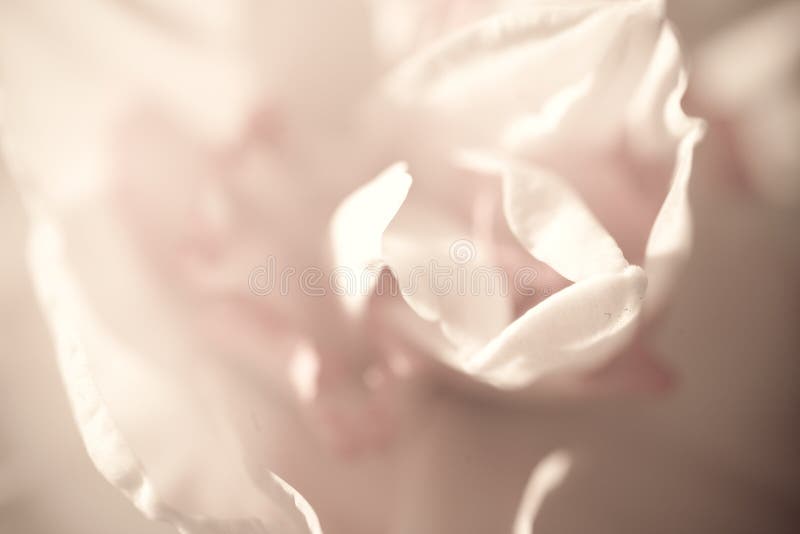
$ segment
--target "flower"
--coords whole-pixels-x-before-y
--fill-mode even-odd
[[[693,148],[703,129],[679,107],[686,81],[677,44],[658,0],[579,4],[551,2],[500,10],[495,15],[442,26],[444,34],[387,53],[372,36],[370,11],[357,1],[209,4],[208,10],[117,4],[64,8],[41,1],[6,9],[2,30],[5,147],[31,205],[33,275],[58,346],[62,374],[87,448],[98,469],[150,517],[168,520],[185,532],[321,532],[308,498],[329,526],[342,514],[343,498],[325,488],[341,479],[381,477],[381,466],[361,473],[341,459],[391,444],[395,435],[415,431],[408,407],[423,401],[426,383],[442,378],[494,393],[583,391],[602,372],[646,363],[638,332],[662,306],[689,246],[687,190]],[[510,294],[483,284],[465,289],[431,282],[434,270],[476,281],[488,266],[516,281]],[[270,292],[265,251],[301,286]],[[383,530],[381,509],[361,507],[345,529]],[[335,291],[317,284],[326,272],[359,274],[356,291]],[[372,488],[362,482],[349,499],[366,503]]]

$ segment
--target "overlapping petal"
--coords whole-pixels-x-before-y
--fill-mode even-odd
[[[675,36],[664,20],[662,1],[634,1],[606,3],[541,3],[480,21],[431,47],[403,65],[386,82],[385,89],[399,105],[431,112],[427,120],[456,152],[478,154],[478,166],[501,177],[507,226],[529,253],[577,284],[538,304],[490,339],[476,335],[468,340],[451,337],[456,354],[443,358],[459,369],[500,387],[522,387],[549,373],[598,367],[630,342],[641,319],[647,277],[654,276],[653,298],[647,309],[658,310],[687,252],[691,236],[687,194],[693,147],[702,134],[702,124],[686,117],[680,106],[686,78]],[[388,244],[402,234],[405,250],[386,262],[404,273],[426,258],[440,258],[446,241],[467,233],[472,220],[461,213],[459,226],[440,218],[447,204],[469,204],[467,181],[422,173],[386,234]],[[436,307],[423,293],[406,297],[422,318],[440,323],[446,333],[466,313],[480,318],[487,325],[484,297],[449,308]],[[413,202],[414,189],[427,187],[440,195],[418,194],[428,202]],[[628,267],[629,260],[647,268]]]
[[[277,531],[300,534],[320,534],[321,530],[316,515],[300,494],[276,475],[258,476],[248,472],[237,446],[233,422],[216,419],[212,411],[198,412],[197,407],[204,403],[160,366],[136,353],[136,346],[120,342],[93,310],[69,269],[63,237],[47,220],[37,220],[31,242],[31,263],[35,285],[54,333],[62,375],[78,426],[90,456],[98,470],[124,493],[147,517],[168,521],[187,534],[245,534]],[[218,398],[213,403],[227,402]]]

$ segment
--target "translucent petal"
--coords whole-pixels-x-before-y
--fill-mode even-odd
[[[439,323],[444,334],[456,346],[477,348],[496,335],[510,321],[511,305],[502,280],[495,275],[500,274],[493,264],[492,245],[474,234],[470,221],[461,219],[442,203],[449,200],[438,199],[425,189],[426,179],[415,177],[415,186],[411,188],[408,199],[384,233],[382,245],[383,258],[397,278],[402,296],[415,312],[425,320]],[[461,195],[452,190],[449,199],[452,204],[469,200],[471,193]],[[439,176],[431,176],[427,179],[444,178]],[[457,176],[460,170],[454,169]],[[456,180],[455,176],[446,178]]]
[[[382,241],[384,232],[406,199],[412,180],[405,163],[398,163],[388,168],[377,177],[348,196],[337,209],[331,221],[331,238],[335,264],[341,271],[341,285],[345,290],[342,295],[346,306],[353,311],[360,311],[376,282],[378,272],[374,267],[379,267],[383,260],[382,249]]]
[[[585,98],[573,98],[568,124],[559,124],[559,132],[596,143],[609,142],[610,127],[620,124],[620,109],[628,100],[643,72],[663,23],[663,3],[655,1],[627,1],[623,2],[556,3],[550,2],[535,3],[479,21],[429,47],[402,65],[386,83],[386,88],[398,101],[420,103],[438,116],[441,123],[453,123],[453,134],[469,147],[505,144],[505,148],[516,149],[530,141],[539,141],[542,127],[532,128],[533,140],[521,135],[520,121],[531,126],[538,120],[548,121],[550,112],[564,113],[552,100],[569,87],[591,86],[591,91],[579,91]]]
[[[54,226],[39,220],[34,227],[30,255],[35,286],[54,334],[64,383],[86,448],[97,469],[126,495],[148,517],[170,522],[182,532],[190,534],[247,534],[277,531],[295,534],[319,534],[321,530],[313,510],[300,494],[273,473],[258,478],[248,472],[230,434],[235,429],[218,427],[211,412],[199,413],[195,403],[181,413],[181,404],[187,401],[182,387],[187,377],[164,376],[165,368],[148,365],[149,360],[133,353],[106,330],[77,286],[64,251],[64,243]],[[124,396],[124,409],[113,399]],[[186,419],[170,418],[180,412]],[[149,444],[141,447],[143,438]],[[162,388],[166,380],[167,392]]]
[[[536,258],[547,263],[563,276],[571,281],[579,281],[595,275],[622,271],[628,264],[615,241],[601,225],[580,198],[562,178],[544,169],[519,167],[507,169],[504,179],[504,208],[510,228],[525,248]]]

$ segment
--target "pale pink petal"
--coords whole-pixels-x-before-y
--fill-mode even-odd
[[[383,258],[382,243],[384,232],[404,202],[412,181],[405,164],[399,163],[387,169],[377,177],[348,196],[337,209],[331,221],[331,243],[336,267],[342,269],[340,280],[345,305],[353,311],[360,311],[378,281],[379,269],[382,265]]]
[[[683,73],[674,33],[664,19],[663,1],[602,3],[536,3],[477,22],[425,50],[403,66],[386,82],[386,89],[401,105],[422,106],[439,132],[458,149],[480,149],[553,170],[571,184],[592,213],[616,241],[629,262],[643,263],[649,231],[671,186],[678,145],[694,125],[681,114],[666,110],[676,88],[681,86]]]
[[[480,21],[433,45],[401,67],[387,83],[387,88],[401,100],[419,100],[446,121],[458,126],[452,133],[475,145],[496,145],[516,122],[540,115],[553,97],[566,88],[589,81],[592,88],[584,102],[573,110],[568,128],[571,136],[600,144],[612,132],[609,128],[620,123],[619,110],[638,83],[662,24],[661,3],[656,1],[601,3],[549,3],[533,4]],[[580,116],[580,129],[571,125]],[[544,140],[550,143],[561,141],[558,137]],[[516,144],[526,145],[517,135]]]
[[[545,262],[566,278],[576,282],[600,274],[608,274],[622,271],[628,264],[615,241],[600,224],[573,189],[560,177],[545,169],[520,167],[507,169],[504,178],[504,207],[509,226],[519,240],[534,257]]]
[[[690,251],[692,240],[692,222],[689,201],[689,183],[692,171],[692,164],[695,145],[703,136],[703,126],[699,124],[682,140],[678,150],[678,157],[673,174],[673,183],[653,226],[648,241],[644,266],[650,280],[648,292],[647,313],[652,314],[659,310],[667,299],[669,293],[681,271]]]
[[[446,337],[458,347],[479,347],[499,332],[510,320],[512,308],[507,291],[503,292],[492,276],[497,270],[493,253],[493,245],[476,232],[471,215],[453,207],[473,201],[471,193],[459,198],[454,194],[448,199],[436,197],[434,181],[442,184],[453,183],[444,180],[468,180],[469,171],[458,166],[447,169],[448,176],[429,176],[418,180],[413,167],[409,170],[416,179],[407,199],[383,235],[382,257],[397,278],[401,294],[415,312],[424,320],[438,323]],[[481,277],[481,271],[485,271],[490,280]]]
[[[622,272],[597,275],[566,288],[535,306],[514,322],[480,351],[465,358],[462,365],[465,371],[478,379],[502,388],[519,388],[527,386],[548,374],[587,370],[603,364],[625,347],[634,337],[644,299],[647,281],[643,270],[631,265]]]
[[[54,333],[61,370],[77,422],[89,454],[99,471],[124,492],[147,517],[168,521],[187,534],[268,532],[275,529],[281,532],[304,534],[321,534],[318,521],[308,503],[290,486],[272,473],[256,476],[248,471],[236,441],[233,423],[219,418],[215,410],[197,410],[205,402],[168,375],[174,362],[157,363],[134,353],[136,348],[120,342],[95,313],[69,269],[62,236],[55,227],[42,219],[36,222],[31,243],[31,263],[35,285]],[[225,398],[215,398],[214,404],[226,403]],[[185,375],[184,380],[198,377]]]

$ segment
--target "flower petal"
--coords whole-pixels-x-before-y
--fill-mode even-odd
[[[516,516],[514,524],[513,534],[531,534],[534,530],[534,523],[544,501],[549,494],[562,483],[571,467],[572,459],[565,451],[555,451],[542,458],[532,472],[528,483],[523,494],[521,503]]]
[[[549,121],[548,113],[565,111],[552,100],[565,90],[573,87],[571,119],[558,130],[569,130],[569,136],[603,144],[611,140],[609,127],[621,124],[620,110],[635,89],[663,24],[663,4],[660,0],[586,3],[537,3],[482,20],[427,49],[401,66],[386,82],[387,91],[400,102],[420,102],[435,113],[441,122],[454,124],[453,135],[464,141],[465,146],[495,146],[501,139],[509,150],[529,143],[518,123],[535,124],[538,120]],[[542,129],[537,125],[532,131],[538,143]],[[592,91],[577,91],[580,86],[591,85]]]
[[[373,268],[379,267],[383,260],[382,253],[382,241],[384,232],[404,202],[412,182],[405,163],[397,163],[386,170],[373,180],[352,193],[342,202],[333,215],[331,223],[331,240],[336,267],[343,270],[341,284],[346,285],[343,297],[346,306],[352,311],[361,311],[366,300],[377,281],[378,271]],[[376,276],[371,276],[370,267]]]
[[[504,178],[504,208],[510,228],[519,241],[536,258],[548,264],[566,278],[576,282],[597,275],[622,271],[628,264],[615,241],[596,219],[580,198],[562,178],[544,169],[531,167],[523,168],[507,168]]]
[[[694,130],[682,140],[679,146],[677,162],[673,174],[673,184],[657,216],[648,240],[644,265],[651,281],[647,305],[647,314],[653,313],[662,307],[668,293],[686,260],[690,251],[692,238],[692,222],[689,201],[689,182],[692,170],[692,164],[695,144],[703,137],[704,128],[699,122]]]
[[[498,268],[492,265],[492,245],[475,233],[470,220],[464,220],[448,209],[460,201],[469,202],[472,198],[459,198],[455,191],[450,190],[449,207],[441,203],[449,200],[438,199],[427,187],[431,187],[431,180],[421,176],[410,191],[408,199],[384,233],[382,244],[383,258],[398,280],[401,294],[412,309],[423,319],[439,323],[444,334],[455,346],[478,348],[497,334],[511,318],[511,304],[500,280],[493,276],[499,273]],[[456,176],[465,177],[469,172],[465,169],[454,167],[446,171],[456,174],[450,177],[437,176],[439,184],[446,179],[456,183]]]
[[[87,450],[97,469],[116,486],[149,518],[168,521],[187,534],[245,534],[277,531],[295,534],[320,534],[321,530],[313,510],[297,491],[272,473],[256,482],[237,461],[239,455],[225,429],[197,418],[197,403],[186,397],[180,381],[168,380],[165,389],[159,372],[112,335],[94,314],[70,271],[62,237],[51,223],[37,220],[33,229],[30,256],[35,286],[55,336],[60,367],[74,413]],[[122,431],[121,426],[129,430],[142,424],[150,444],[142,449],[141,434]],[[186,402],[190,404],[185,420],[173,418],[175,408]],[[152,425],[160,423],[165,433],[154,432]],[[187,477],[205,477],[188,485]],[[121,406],[113,400],[120,396],[126,397]],[[213,421],[210,411],[202,416]],[[185,448],[176,450],[186,438]],[[153,477],[153,471],[161,471],[160,476]],[[188,469],[186,463],[199,462]],[[236,488],[232,499],[230,488]]]
[[[529,385],[546,374],[587,369],[600,365],[619,352],[634,336],[644,297],[647,279],[641,267],[629,266],[622,272],[598,275],[582,281],[562,290],[534,307],[510,325],[483,349],[465,360],[462,369],[475,377],[501,388],[519,388]]]
[[[695,145],[704,137],[705,125],[702,120],[687,117],[682,108],[681,102],[687,87],[687,74],[680,64],[680,52],[675,34],[665,29],[652,65],[650,78],[653,82],[649,90],[644,90],[639,101],[640,116],[663,116],[663,126],[651,126],[662,131],[661,137],[669,136],[678,140],[674,164],[671,175],[670,189],[655,219],[647,241],[644,265],[649,278],[647,313],[650,314],[661,308],[690,251],[692,236],[692,225],[689,201],[689,184],[692,173]],[[664,87],[671,87],[671,91],[664,91]],[[644,108],[651,108],[647,113]]]

